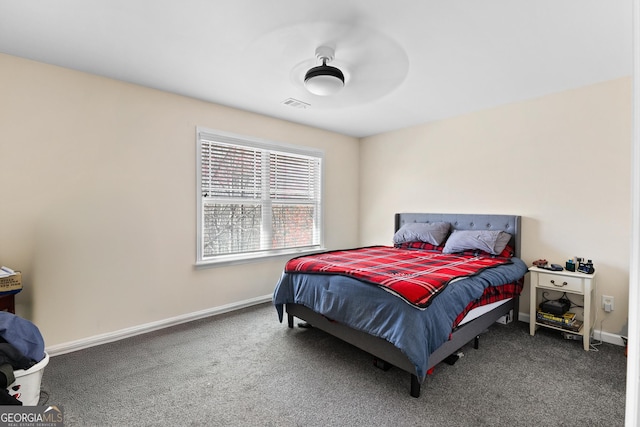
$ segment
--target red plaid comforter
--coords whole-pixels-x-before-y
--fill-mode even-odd
[[[376,246],[347,250],[333,251],[291,259],[285,266],[286,273],[340,274],[375,284],[391,291],[417,307],[424,308],[455,278],[471,276],[487,268],[510,263],[508,258],[478,257],[400,249],[384,246]]]

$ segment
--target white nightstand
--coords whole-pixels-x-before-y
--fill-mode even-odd
[[[582,336],[584,350],[588,351],[590,346],[590,338],[593,327],[595,313],[594,309],[595,277],[595,273],[591,274],[572,272],[566,270],[560,271],[552,271],[535,267],[530,267],[529,270],[531,274],[530,281],[530,335],[535,335],[535,331],[538,326],[564,331],[564,329],[536,322],[536,315],[538,304],[538,290],[565,292],[568,294],[579,295],[583,295],[583,325],[579,332],[571,332]],[[571,299],[575,304],[575,299]]]

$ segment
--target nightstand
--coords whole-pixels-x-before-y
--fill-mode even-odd
[[[0,295],[0,311],[6,311],[10,313],[15,314],[15,296],[14,294],[11,294],[7,295]]]
[[[596,284],[595,279],[595,273],[591,274],[572,272],[566,270],[560,271],[552,271],[535,267],[530,267],[529,272],[531,273],[530,282],[530,335],[535,335],[536,328],[540,326],[583,336],[583,346],[584,350],[588,351],[590,346],[590,338],[595,318],[594,304],[595,288]],[[583,299],[582,328],[577,332],[568,331],[562,328],[536,322],[536,316],[539,296],[538,295],[539,290],[548,291],[566,292],[569,297],[572,295],[581,295]],[[575,297],[572,301],[576,303]]]

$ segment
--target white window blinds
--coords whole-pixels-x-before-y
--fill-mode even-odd
[[[253,140],[211,132],[198,131],[199,175],[199,262],[224,260],[230,257],[238,259],[304,250],[321,248],[321,191],[322,153],[303,148]]]

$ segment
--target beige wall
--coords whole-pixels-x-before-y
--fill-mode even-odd
[[[627,320],[630,233],[631,125],[631,78],[624,78],[445,120],[363,139],[361,149],[360,227],[361,245],[390,244],[393,231],[392,217],[395,212],[516,213],[523,217],[523,259],[528,263],[539,258],[559,263],[575,255],[594,259],[598,275],[597,308],[602,294],[615,296],[615,311],[606,315],[599,307],[596,328],[616,334],[621,331]],[[521,301],[521,312],[528,312],[528,290]]]
[[[349,137],[83,73],[0,54],[0,180],[2,187],[2,208],[0,212],[0,263],[23,271],[24,291],[17,295],[18,314],[33,320],[42,332],[49,347],[271,294],[284,265],[285,257],[236,266],[195,269],[196,249],[196,126],[322,149],[325,153],[325,243],[330,249],[357,245],[359,140]]]
[[[368,138],[362,140],[74,71],[0,54],[0,154],[3,203],[0,212],[0,263],[22,270],[25,290],[17,295],[18,314],[33,320],[42,330],[47,346],[63,344],[203,310],[270,295],[286,257],[256,263],[196,270],[195,127],[200,126],[325,150],[325,196],[326,246],[332,248],[391,243],[394,213],[402,211],[511,213],[523,215],[523,257],[527,263],[541,257],[558,263],[574,255],[594,258],[598,272],[597,300],[603,293],[616,297],[616,310],[609,315],[599,310],[596,329],[618,334],[626,323],[629,267],[630,198],[631,78],[626,78]],[[526,291],[520,309],[525,312],[529,298]]]

